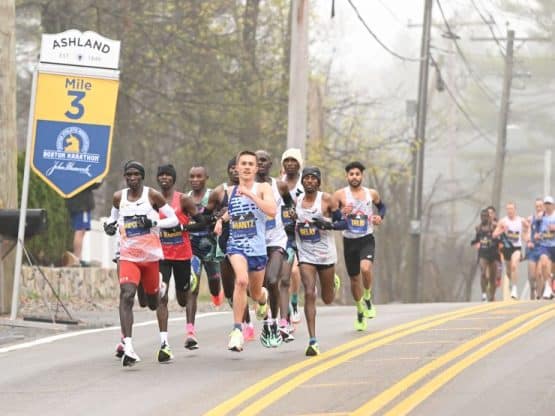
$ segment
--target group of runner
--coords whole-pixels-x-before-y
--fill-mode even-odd
[[[347,185],[333,193],[321,192],[321,170],[317,167],[304,167],[301,152],[297,149],[288,149],[283,153],[279,179],[270,177],[273,157],[266,151],[243,151],[229,161],[227,168],[228,180],[212,190],[205,187],[209,176],[204,167],[192,167],[189,173],[190,192],[182,193],[175,190],[177,171],[169,164],[159,166],[156,177],[160,192],[144,185],[145,169],[138,161],[129,161],[123,166],[127,189],[115,192],[110,217],[103,227],[108,235],[118,234],[118,271],[120,286],[120,317],[122,338],[116,350],[124,366],[131,366],[140,360],[132,345],[133,305],[136,293],[141,306],[156,310],[160,333],[159,362],[174,358],[168,339],[168,284],[173,274],[177,303],[186,309],[185,348],[197,349],[199,344],[194,327],[201,266],[206,271],[213,303],[219,305],[226,298],[233,310],[233,325],[229,337],[228,350],[241,352],[245,341],[254,339],[254,328],[250,320],[247,296],[254,301],[256,318],[264,321],[259,339],[265,347],[272,348],[293,340],[294,323],[299,321],[297,290],[301,280],[304,288],[304,312],[310,339],[304,353],[308,356],[318,355],[320,351],[316,335],[317,279],[320,284],[320,297],[326,305],[332,303],[341,281],[334,271],[337,259],[334,230],[343,230],[344,256],[356,307],[355,330],[366,330],[368,318],[376,317],[376,310],[372,302],[372,268],[374,257],[373,227],[382,223],[386,208],[376,190],[362,186],[365,167],[359,162],[351,162],[345,168]]]
[[[495,208],[491,206],[482,210],[480,214],[480,223],[476,227],[476,234],[471,244],[477,248],[481,274],[482,301],[494,301],[496,289],[501,285],[503,272],[503,263],[505,267],[505,272],[510,283],[510,293],[512,299],[519,299],[518,288],[518,263],[524,260],[528,260],[528,277],[530,292],[530,299],[553,299],[553,277],[555,270],[555,207],[553,197],[547,196],[543,198],[536,198],[534,205],[534,213],[528,217],[518,215],[515,202],[506,203],[506,216],[498,220]]]

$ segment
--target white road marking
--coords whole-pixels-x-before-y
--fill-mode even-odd
[[[18,350],[25,349],[40,345],[46,344],[65,339],[79,336],[116,330],[120,331],[120,326],[113,326],[108,327],[70,332],[41,338],[31,341],[0,348],[0,354]],[[210,312],[196,315],[196,319],[229,313],[231,312]],[[152,325],[158,323],[156,319],[148,321],[137,323],[133,325],[134,328]],[[186,320],[185,316],[176,318],[170,318],[168,322],[177,322]]]

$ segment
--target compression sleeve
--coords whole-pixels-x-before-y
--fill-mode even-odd
[[[158,211],[164,214],[165,218],[158,220],[157,225],[161,228],[169,228],[177,226],[179,222],[174,210],[167,204],[163,205]]]
[[[383,219],[386,213],[386,205],[380,200],[377,204],[373,204],[378,208],[378,214],[380,215]]]
[[[119,209],[113,206],[112,205],[110,216],[107,222],[110,223],[117,222],[117,221],[119,217]]]

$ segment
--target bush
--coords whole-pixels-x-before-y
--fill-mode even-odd
[[[41,233],[26,241],[25,246],[38,260],[41,265],[60,265],[62,253],[72,247],[73,232],[70,224],[70,220],[66,206],[65,199],[60,196],[47,184],[35,174],[31,170],[28,199],[28,208],[41,208],[47,211],[48,222],[47,229]],[[24,151],[18,155],[18,196],[20,202],[21,194],[25,157]]]

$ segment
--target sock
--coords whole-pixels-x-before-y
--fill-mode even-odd
[[[372,295],[372,293],[371,288],[369,289],[364,289],[364,293],[363,298],[366,300],[370,300]]]
[[[316,337],[310,337],[309,340],[309,345],[313,345],[317,343],[317,341]]]
[[[127,351],[134,351],[132,343],[132,338],[130,337],[125,337],[124,340],[124,350]]]
[[[287,320],[285,319],[280,319],[279,324],[280,327],[286,327],[288,324]]]
[[[168,344],[168,333],[167,331],[163,332],[161,331],[159,335],[160,335],[160,338],[161,344],[165,344],[164,343]]]
[[[291,296],[291,302],[293,305],[297,305],[298,303],[298,295],[297,293],[293,293]]]
[[[242,324],[240,323],[235,323],[233,329],[237,329],[241,331],[242,329]]]
[[[366,307],[366,306],[362,297],[359,301],[356,301],[356,306],[358,314],[359,313],[363,313]]]
[[[186,328],[186,332],[189,333],[194,333],[195,331],[194,326],[195,325],[191,323],[187,323]]]

